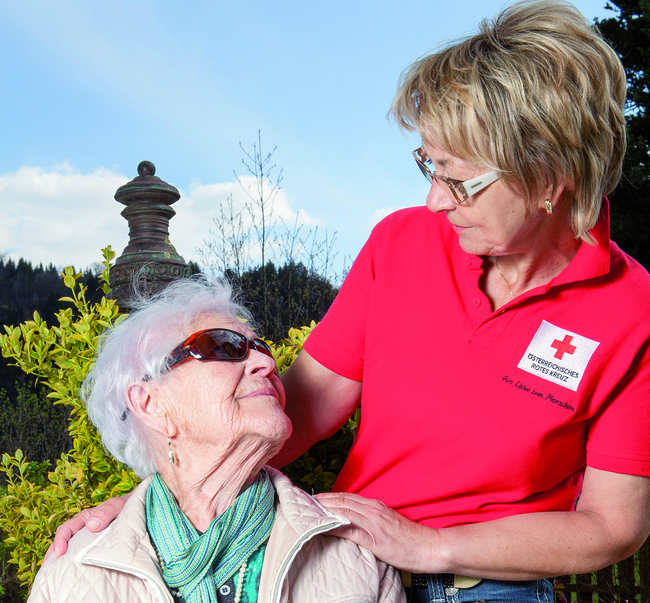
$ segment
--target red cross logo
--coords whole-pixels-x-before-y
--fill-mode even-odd
[[[557,350],[554,355],[555,358],[562,360],[564,354],[567,353],[572,355],[576,350],[576,346],[570,345],[573,337],[569,335],[565,335],[564,340],[562,341],[555,339],[551,345],[551,346]]]

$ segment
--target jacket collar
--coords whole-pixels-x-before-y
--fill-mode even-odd
[[[149,580],[160,592],[162,600],[174,602],[164,582],[160,565],[146,528],[145,507],[145,495],[152,477],[148,477],[135,489],[122,511],[111,525],[87,546],[78,552],[75,559],[80,563],[109,568],[131,574]]]
[[[267,545],[260,585],[260,602],[269,601],[279,595],[280,587],[293,560],[305,543],[315,536],[349,523],[346,518],[329,512],[312,497],[293,485],[287,477],[271,467],[266,468],[276,492],[276,520]],[[146,528],[145,507],[145,494],[152,477],[148,477],[136,488],[120,514],[113,523],[75,556],[79,562],[126,572],[149,580],[166,594],[166,600],[173,601],[164,582],[159,562]]]
[[[348,519],[327,510],[311,496],[302,490],[294,486],[288,478],[279,471],[267,466],[265,468],[270,476],[283,517],[286,522],[298,535],[322,527],[330,529],[333,522],[342,525],[349,523]]]

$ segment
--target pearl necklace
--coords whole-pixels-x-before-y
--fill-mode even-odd
[[[239,571],[238,580],[236,591],[234,599],[234,603],[240,603],[242,594],[243,586],[244,579],[247,568],[247,563],[248,562],[244,561],[241,566]]]

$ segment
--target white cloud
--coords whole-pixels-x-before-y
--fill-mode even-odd
[[[100,249],[110,244],[119,256],[128,242],[128,224],[120,214],[124,207],[113,199],[117,188],[128,182],[129,178],[104,167],[85,174],[75,170],[68,162],[48,168],[27,166],[0,176],[0,252],[16,260],[21,257],[34,263],[53,264],[58,267],[74,264],[75,268],[85,268],[102,259]],[[170,239],[180,254],[188,261],[200,259],[197,248],[202,246],[205,239],[211,238],[212,219],[219,215],[219,207],[232,195],[235,212],[241,209],[248,198],[238,182],[206,184],[194,180],[188,193],[172,206],[178,214],[170,221]],[[284,190],[280,190],[274,201],[274,213],[290,227],[296,222],[309,228],[319,224],[303,209],[294,210],[292,201]],[[252,178],[242,179],[244,186],[252,185]]]
[[[369,221],[372,228],[373,227],[386,217],[397,210],[402,209],[407,206],[399,206],[397,207],[391,207],[381,208],[375,211]]]
[[[87,174],[78,173],[68,162],[47,169],[40,167],[22,167],[17,171],[0,176],[0,250],[15,260],[21,257],[35,263],[53,264],[59,268],[73,263],[76,268],[84,268],[101,259],[101,248],[111,243],[119,254],[127,242],[127,224],[120,214],[122,206],[112,199],[116,189],[127,181],[126,177],[103,167]]]
[[[246,191],[252,196],[256,196],[255,178],[251,176],[239,177],[239,181],[224,183],[204,185],[195,180],[190,187],[189,199],[191,203],[201,204],[207,207],[213,208],[212,217],[218,215],[218,207],[226,201],[228,197],[232,196],[234,209],[240,211],[247,202],[251,206],[256,217],[260,217],[260,210],[250,199]],[[294,222],[298,217],[298,223],[311,227],[321,224],[311,216],[301,208],[296,211],[292,208],[293,203],[284,189],[280,189],[273,199],[273,210],[274,216],[289,224]],[[265,180],[265,190],[267,195],[272,189],[272,183]]]
[[[260,218],[260,209],[252,204],[244,189],[249,190],[253,195],[254,177],[241,177],[239,182],[204,184],[198,181],[191,182],[189,195],[183,196],[176,206],[177,213],[170,225],[170,238],[179,252],[186,260],[198,258],[197,248],[202,247],[204,241],[213,238],[211,231],[215,231],[213,220],[220,215],[220,207],[232,196],[233,209],[234,213],[242,211],[247,201],[252,209],[255,217]],[[280,220],[290,228],[296,223],[310,229],[321,224],[302,209],[294,210],[292,201],[284,189],[280,189],[273,200],[273,218]],[[247,229],[252,228],[252,221],[244,211],[244,224]],[[266,182],[266,191],[270,190],[271,184]]]

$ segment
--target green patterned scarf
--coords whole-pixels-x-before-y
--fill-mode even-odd
[[[159,554],[165,583],[188,603],[217,602],[217,591],[268,538],[275,519],[274,498],[274,489],[266,472],[262,471],[251,486],[236,499],[231,507],[212,521],[207,531],[200,536],[177,505],[171,493],[158,473],[156,473],[146,493],[146,520],[148,532]]]

